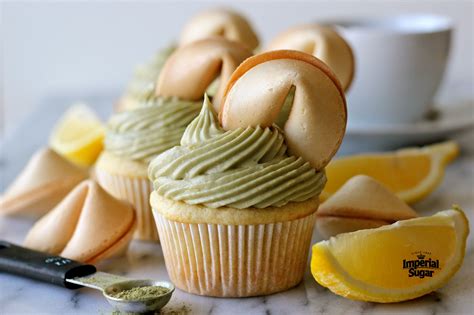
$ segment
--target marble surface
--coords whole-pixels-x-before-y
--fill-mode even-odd
[[[234,299],[212,298],[197,296],[176,290],[164,313],[173,314],[445,314],[472,314],[474,309],[474,264],[472,234],[468,240],[468,247],[464,263],[460,270],[445,287],[433,293],[412,301],[392,304],[381,304],[352,301],[335,295],[315,282],[309,272],[309,267],[301,284],[288,291],[264,297]],[[112,314],[113,310],[99,292],[91,289],[69,290],[0,272],[0,314]],[[69,102],[69,98],[54,98],[45,103],[21,126],[11,138],[2,140],[0,164],[1,190],[11,181],[28,159],[32,152],[46,143],[48,134],[53,123],[60,115]],[[464,153],[448,168],[442,185],[427,198],[414,206],[421,215],[429,215],[448,208],[454,203],[461,205],[472,223],[474,220],[474,134],[470,133],[460,138]],[[126,256],[104,262],[97,266],[100,270],[136,278],[168,279],[160,246],[157,244],[134,241]],[[24,219],[0,217],[0,239],[20,244],[33,222]],[[91,104],[95,104],[97,109],[104,118],[108,115],[111,107],[105,98],[91,98],[85,99]],[[317,241],[319,236],[315,233],[313,242]]]

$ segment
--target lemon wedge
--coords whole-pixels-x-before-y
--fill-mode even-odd
[[[459,208],[439,212],[433,216],[400,221],[393,224],[375,229],[346,233],[315,244],[312,250],[311,271],[317,282],[337,294],[351,299],[383,303],[403,301],[413,299],[431,292],[441,287],[457,272],[463,261],[469,228],[467,218]]]
[[[363,154],[344,157],[333,160],[326,168],[327,184],[321,195],[321,200],[326,200],[341,187],[351,178],[357,175],[367,175],[375,179],[383,184],[393,192],[401,199],[407,203],[413,203],[422,199],[428,195],[441,183],[446,165],[454,160],[459,155],[459,146],[454,141],[449,141],[419,148],[408,148],[386,153],[372,154]]]
[[[89,166],[93,164],[102,150],[103,146],[104,130],[104,126],[93,110],[84,104],[78,104],[71,106],[60,119],[54,128],[50,138],[50,147],[57,152],[76,164],[82,166]]]

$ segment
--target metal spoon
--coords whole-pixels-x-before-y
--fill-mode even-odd
[[[123,312],[130,312],[141,313],[153,311],[158,311],[168,303],[174,291],[174,286],[169,282],[165,281],[143,280],[135,280],[103,272],[97,271],[95,266],[81,263],[65,258],[59,256],[55,256],[25,248],[4,241],[0,241],[0,271],[3,271],[47,282],[65,287],[69,289],[76,289],[84,286],[102,291],[104,296],[113,307]],[[119,292],[145,286],[160,286],[169,290],[164,294],[137,300],[132,300],[114,297]]]
[[[70,279],[66,279],[67,282],[95,289],[101,290],[104,296],[112,306],[123,312],[137,313],[141,313],[159,310],[167,304],[171,297],[175,287],[169,282],[165,281],[143,280],[134,280],[98,271],[93,274],[87,276]],[[113,295],[123,291],[138,287],[144,287],[147,286],[160,286],[169,290],[164,294],[151,297],[145,299],[133,300],[114,297]]]

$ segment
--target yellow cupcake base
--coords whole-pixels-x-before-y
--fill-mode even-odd
[[[161,212],[160,208],[161,204],[152,198],[153,213],[158,227],[167,270],[172,282],[180,289],[194,294],[219,297],[245,297],[271,294],[289,289],[300,283],[306,269],[309,248],[316,216],[315,212],[318,205],[317,201],[314,205],[313,212],[303,217],[292,220],[258,224],[240,224],[235,225],[196,223],[184,223],[166,218]],[[189,207],[181,202],[174,202],[176,207]]]
[[[152,191],[152,184],[147,177],[142,175],[146,172],[146,166],[144,165],[145,170],[140,170],[136,176],[129,176],[128,171],[121,168],[118,172],[113,172],[111,168],[110,159],[102,154],[96,167],[95,172],[95,177],[98,183],[107,191],[115,197],[119,199],[125,200],[131,203],[135,209],[137,216],[137,227],[134,235],[134,239],[149,241],[159,241],[159,238],[149,202],[149,197]],[[107,165],[107,167],[102,166]]]

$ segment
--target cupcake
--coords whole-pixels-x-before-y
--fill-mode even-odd
[[[258,38],[249,22],[241,15],[229,9],[218,8],[201,12],[190,19],[183,29],[178,42],[178,47],[183,47],[193,42],[208,38],[218,37],[238,42],[251,50],[255,49],[259,44]],[[135,108],[144,104],[148,100],[154,96],[156,82],[163,67],[166,61],[177,47],[172,45],[157,52],[151,61],[145,64],[138,66],[124,94],[117,105],[119,111]],[[214,86],[219,83],[215,83],[211,88],[211,94]]]
[[[354,59],[352,50],[350,46],[347,42],[333,27],[324,25],[312,24],[307,24],[290,28],[278,35],[271,41],[266,50],[290,49],[304,52],[311,54],[320,59],[328,65],[335,74],[341,83],[346,92],[350,86],[354,75]]]
[[[221,84],[218,84],[216,98],[223,94],[226,83],[237,66],[245,59],[251,55],[250,51],[238,43],[215,38],[195,42],[176,50],[168,59],[160,75],[154,96],[142,105],[132,110],[122,112],[115,115],[108,122],[104,144],[105,149],[98,159],[95,172],[98,182],[109,192],[114,196],[128,201],[133,204],[137,212],[137,227],[135,238],[142,240],[159,240],[148,200],[152,189],[147,173],[148,164],[151,159],[162,152],[179,144],[182,135],[186,127],[198,114],[201,108],[203,96],[208,85],[216,78],[220,78]]]
[[[306,267],[308,252],[321,192],[326,182],[324,168],[338,149],[345,131],[346,119],[345,99],[341,85],[329,68],[315,57],[297,51],[278,51],[250,57],[236,69],[227,85],[218,119],[213,106],[206,99],[199,115],[185,130],[180,145],[162,153],[150,162],[148,172],[154,188],[150,200],[160,236],[166,265],[170,278],[178,288],[194,294],[223,297],[242,297],[270,294],[294,287],[301,281]],[[283,108],[286,97],[294,85],[295,94],[290,108]]]

